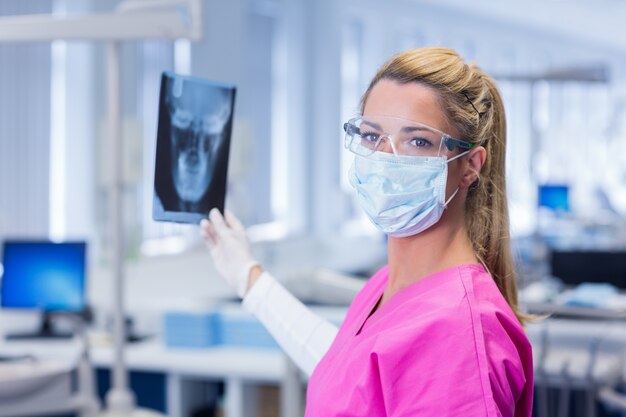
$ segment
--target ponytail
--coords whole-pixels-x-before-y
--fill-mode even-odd
[[[516,273],[510,247],[509,219],[505,176],[506,120],[502,98],[493,79],[474,66],[475,70],[483,80],[487,94],[490,99],[489,108],[481,117],[481,121],[490,126],[489,134],[481,143],[486,149],[487,157],[480,174],[478,183],[470,188],[466,202],[466,224],[470,240],[477,256],[492,276],[502,294],[522,324],[532,318],[519,312],[516,279]]]

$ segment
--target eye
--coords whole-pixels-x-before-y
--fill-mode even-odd
[[[361,132],[361,136],[364,141],[367,142],[372,143],[376,143],[380,137],[380,134],[373,132]]]
[[[410,143],[414,146],[418,148],[424,148],[431,147],[432,143],[428,140],[424,138],[417,137],[410,139]]]

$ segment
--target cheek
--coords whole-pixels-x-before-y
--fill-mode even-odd
[[[448,166],[448,171],[446,189],[446,194],[451,195],[459,186],[461,182],[462,177],[461,173],[463,172],[463,166],[462,161],[455,160],[451,162]]]

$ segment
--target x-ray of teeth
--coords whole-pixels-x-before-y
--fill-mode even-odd
[[[162,77],[161,87],[155,173],[155,187],[153,211],[153,218],[157,220],[196,223],[207,214],[211,208],[216,207],[223,211],[229,150],[235,93],[235,87],[186,76],[164,73]]]

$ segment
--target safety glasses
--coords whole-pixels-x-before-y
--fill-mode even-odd
[[[386,116],[362,116],[351,119],[344,124],[345,138],[345,147],[355,154],[366,157],[376,152],[385,152],[392,153],[398,156],[429,156],[433,157],[442,156],[451,157],[472,148],[474,144],[454,138],[443,132],[424,124],[415,121]]]

